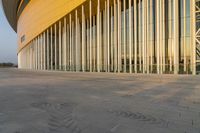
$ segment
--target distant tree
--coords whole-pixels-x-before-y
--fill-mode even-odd
[[[15,67],[16,65],[12,63],[8,62],[7,63],[3,62],[4,63],[0,63],[0,64],[1,69],[3,67]]]

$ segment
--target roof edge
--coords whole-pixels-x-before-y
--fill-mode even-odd
[[[1,0],[2,6],[2,8],[7,19],[10,25],[15,32],[17,32],[17,13],[18,3],[21,1],[19,0]]]

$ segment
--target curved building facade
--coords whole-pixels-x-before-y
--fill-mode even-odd
[[[19,68],[40,70],[59,70],[66,71],[99,72],[133,73],[182,74],[194,74],[198,73],[200,64],[200,19],[199,15],[200,9],[200,4],[199,0],[2,0],[4,11],[9,22],[18,35],[18,64]]]

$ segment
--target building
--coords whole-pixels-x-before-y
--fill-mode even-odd
[[[4,11],[9,22],[18,35],[18,61],[19,68],[41,70],[59,70],[66,71],[99,72],[131,73],[184,74],[197,74],[200,69],[200,0],[2,0]]]

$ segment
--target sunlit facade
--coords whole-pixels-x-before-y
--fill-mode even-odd
[[[110,0],[75,0],[68,2],[61,0],[47,1],[41,0],[23,1],[19,1],[17,21],[17,28],[19,48],[18,55],[19,68],[41,70],[53,70],[83,72],[103,72],[126,73],[144,73],[148,74],[152,73],[161,74],[194,74],[198,73],[200,64],[200,55],[199,16],[200,4],[199,0]],[[36,13],[31,12],[35,7]],[[43,6],[41,9],[37,6]]]

